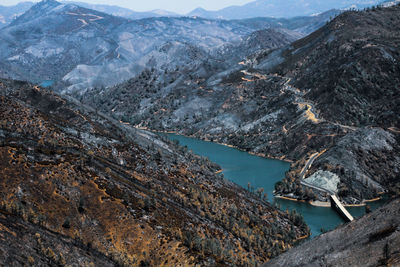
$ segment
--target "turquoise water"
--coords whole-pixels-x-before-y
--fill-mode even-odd
[[[40,85],[40,86],[45,88],[48,87],[52,86],[54,83],[54,81],[52,80],[44,80]]]
[[[285,172],[289,170],[290,164],[282,161],[263,158],[248,154],[239,150],[210,142],[185,137],[173,134],[167,134],[170,139],[179,141],[180,145],[186,146],[196,154],[207,157],[212,161],[220,165],[223,169],[223,173],[226,178],[245,188],[248,188],[248,183],[255,188],[264,188],[270,202],[275,204],[283,210],[295,210],[302,215],[311,230],[312,236],[317,236],[321,234],[321,229],[330,230],[345,222],[332,208],[315,207],[306,203],[296,202],[273,198],[273,192],[275,183],[281,180],[285,177]],[[354,217],[358,217],[364,215],[365,211],[364,207],[352,208],[347,208]],[[375,202],[370,205],[373,210],[383,204],[380,202]]]

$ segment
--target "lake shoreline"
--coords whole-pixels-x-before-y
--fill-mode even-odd
[[[198,139],[203,141],[221,145],[239,150],[240,151],[245,152],[251,155],[260,157],[273,160],[277,160],[289,163],[294,163],[294,161],[292,160],[286,159],[285,156],[279,158],[271,155],[267,155],[262,153],[258,153],[250,151],[247,151],[238,147],[228,144],[210,140],[206,138],[193,136],[194,135],[185,135],[175,131],[163,131],[150,129],[146,127],[140,127],[132,126],[134,127],[141,130],[145,130],[150,131],[156,133],[170,134],[174,134],[185,137],[189,138]]]
[[[263,154],[264,153],[257,153],[245,150],[229,144],[216,142],[205,138],[181,134],[181,133],[174,131],[165,131],[153,130],[146,127],[134,127],[136,128],[153,132],[158,133],[169,134],[173,134],[184,137],[189,138],[196,139],[228,147],[233,148],[251,155],[261,157],[266,159],[277,160],[289,163],[294,163],[294,161],[286,159]],[[294,198],[280,195],[276,195],[275,198],[298,202],[306,203],[312,206],[317,207],[330,208],[331,206],[330,202],[316,201],[311,201],[301,200]],[[363,200],[361,204],[349,204],[343,203],[343,207],[364,207],[368,205],[365,203],[370,203],[382,200],[382,197],[378,197],[370,200]],[[214,173],[219,174],[225,170],[221,169]]]
[[[201,157],[206,157],[211,161],[221,166],[213,170],[218,174],[223,174],[226,179],[240,186],[244,189],[256,190],[263,187],[263,191],[268,197],[270,203],[275,203],[276,207],[283,211],[290,211],[294,210],[298,213],[302,215],[305,221],[310,228],[312,236],[316,237],[322,233],[321,229],[331,230],[344,222],[337,212],[330,208],[330,202],[312,202],[296,199],[296,196],[290,195],[276,196],[274,190],[275,184],[280,181],[285,177],[285,173],[290,169],[290,163],[275,158],[261,157],[236,148],[230,145],[222,144],[198,138],[182,135],[175,132],[159,131],[151,131],[155,134],[163,134],[169,140],[185,147]],[[360,205],[352,205],[351,209],[351,213],[355,218],[365,215],[366,209],[361,207],[366,204]],[[372,210],[380,206],[380,201],[371,205]],[[135,127],[138,129],[149,130],[145,128]]]
[[[306,203],[312,206],[318,207],[331,208],[331,204],[330,202],[316,201],[312,201],[300,200],[295,198],[283,196],[281,195],[275,195],[274,197],[278,199],[282,199],[291,201],[296,202],[301,202]],[[359,204],[343,204],[344,207],[364,207],[368,205],[367,203],[377,202],[378,201],[382,200],[382,197],[378,197],[370,200],[363,200],[363,203]]]

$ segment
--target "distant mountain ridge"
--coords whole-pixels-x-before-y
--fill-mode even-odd
[[[271,0],[259,0],[243,6],[231,6],[218,11],[209,11],[203,8],[197,8],[187,14],[179,14],[172,12],[158,9],[145,12],[139,12],[126,8],[121,7],[114,5],[96,4],[92,4],[76,1],[60,1],[65,4],[73,4],[90,9],[109,14],[114,16],[118,16],[130,19],[140,19],[154,17],[179,17],[183,16],[200,17],[212,19],[243,19],[259,17],[280,17],[285,18],[299,16],[306,16],[313,15],[324,12],[330,9],[362,8],[380,4],[387,6],[393,5],[399,2],[399,0],[349,0],[324,2],[323,4],[319,2],[315,5],[311,2],[304,5],[290,5],[282,8]],[[35,4],[32,2],[22,2],[13,6],[0,6],[0,28],[5,26],[12,22],[12,20],[22,14]]]
[[[105,13],[115,16],[118,16],[131,19],[140,19],[154,17],[177,17],[182,16],[176,13],[160,9],[151,10],[146,12],[140,12],[125,8],[114,5],[96,4],[91,4],[82,2],[74,1],[61,1],[62,3],[69,4],[73,4]]]
[[[164,10],[158,9],[150,11],[144,12],[139,12],[126,8],[120,7],[115,5],[95,4],[91,4],[83,2],[73,1],[60,1],[60,3],[67,4],[72,4],[101,12],[115,16],[123,17],[134,20],[139,19],[155,17],[176,17],[183,16],[178,14]],[[21,2],[16,5],[12,6],[0,6],[0,28],[6,26],[19,16],[21,15],[31,8],[36,3],[30,2]]]
[[[307,0],[303,1],[291,0],[286,1],[274,0],[257,0],[241,6],[232,6],[216,11],[208,11],[202,8],[197,8],[188,14],[190,16],[197,16],[206,18],[221,19],[242,19],[258,17],[266,17],[287,18],[299,16],[308,16],[318,14],[326,11],[330,9],[344,9],[353,8],[360,9],[374,5],[382,4],[383,0],[326,0],[322,1],[318,0]]]
[[[5,26],[12,22],[14,19],[21,15],[35,4],[31,2],[21,2],[16,5],[12,6],[1,6],[0,4],[0,28]]]
[[[64,4],[51,0],[40,2],[0,31],[0,35],[3,40],[0,44],[0,77],[27,80],[37,83],[47,80],[54,80],[69,90],[75,90],[114,85],[129,79],[140,73],[143,69],[154,67],[170,70],[179,66],[190,69],[197,68],[205,62],[210,66],[209,71],[235,64],[232,60],[222,61],[212,54],[229,43],[239,43],[253,32],[268,28],[279,28],[283,39],[294,40],[324,24],[335,11],[311,17],[300,17],[293,20],[263,18],[231,21],[184,17],[165,17],[131,20],[111,15],[72,4]],[[195,54],[195,58],[188,57]],[[295,32],[299,26],[299,32]]]

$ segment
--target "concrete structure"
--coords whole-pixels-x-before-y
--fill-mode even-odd
[[[354,219],[352,216],[340,202],[336,195],[330,195],[331,207],[337,211],[346,221],[350,222],[354,220]]]

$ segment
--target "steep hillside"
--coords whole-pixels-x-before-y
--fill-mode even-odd
[[[293,161],[292,170],[276,188],[277,193],[297,198],[327,200],[325,191],[310,188],[301,180],[309,177],[321,170],[326,180],[333,179],[340,181],[334,189],[346,203],[362,203],[364,199],[372,199],[387,191],[398,192],[400,170],[399,115],[399,39],[399,6],[357,12],[347,12],[312,34],[286,47],[274,50],[262,49],[248,59],[206,79],[190,73],[180,76],[184,72],[179,69],[169,72],[146,71],[141,75],[115,88],[91,90],[81,97],[83,101],[136,126],[162,131],[176,131],[183,134],[232,145],[260,155]],[[256,50],[261,46],[256,39],[247,46]],[[310,170],[302,171],[306,163],[312,163]]]
[[[377,8],[361,12],[347,12],[341,15],[331,23],[307,37],[292,44],[290,48],[274,55],[269,54],[266,59],[258,59],[258,67],[290,78],[294,87],[305,92],[305,98],[312,103],[314,111],[318,113],[321,122],[327,122],[352,132],[337,140],[332,148],[314,162],[310,175],[320,169],[330,170],[340,175],[342,184],[338,188],[339,195],[351,202],[351,196],[364,199],[373,198],[377,192],[388,190],[398,191],[398,184],[400,180],[400,159],[396,156],[399,152],[400,104],[400,38],[400,5],[389,8]],[[281,63],[274,67],[270,59],[280,57]]]
[[[254,266],[291,247],[296,239],[307,234],[308,230],[300,216],[278,211],[259,198],[216,174],[218,166],[148,132],[138,130],[114,120],[72,99],[64,99],[42,88],[22,82],[0,80],[0,266],[15,260],[16,266],[24,263],[53,265],[74,264],[80,257],[83,263],[105,265],[181,265],[188,266],[199,264],[204,266],[227,265],[241,265]]]
[[[399,200],[394,200],[389,204],[374,212],[360,219],[328,233],[322,235],[311,241],[306,242],[284,254],[263,265],[263,267],[276,266],[292,267],[299,266],[400,266],[400,219]]]
[[[284,62],[273,70],[280,74],[293,78],[293,85],[303,90],[309,90],[306,97],[317,103],[316,108],[320,110],[322,117],[332,121],[356,126],[377,125],[387,128],[400,126],[399,115],[400,109],[400,55],[399,50],[400,38],[398,34],[400,30],[400,7],[386,9],[382,8],[365,12],[346,12],[336,20],[306,38],[294,43],[291,48],[283,52]]]

